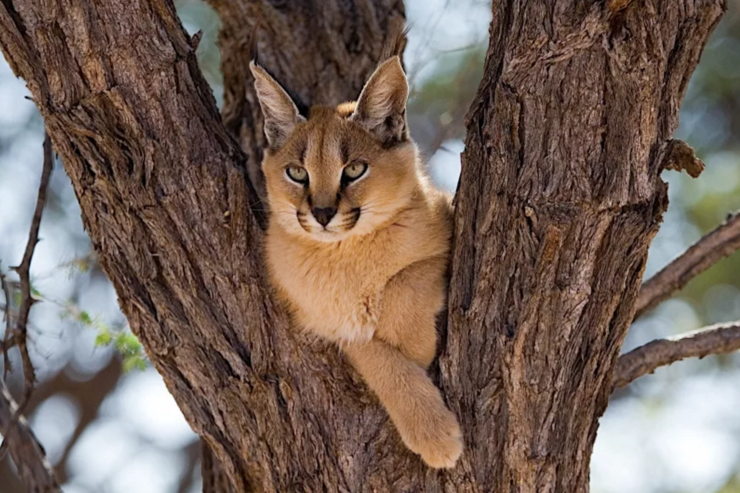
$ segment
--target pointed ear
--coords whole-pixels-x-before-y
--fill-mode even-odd
[[[390,145],[408,140],[408,131],[406,121],[406,104],[408,96],[408,84],[398,56],[394,56],[379,66],[366,84],[362,91],[351,119],[364,127],[386,145]]]
[[[288,136],[293,130],[297,124],[306,120],[300,114],[294,102],[283,88],[261,67],[251,61],[249,67],[255,79],[255,88],[264,118],[264,130],[269,146],[273,148],[277,148],[283,145]]]

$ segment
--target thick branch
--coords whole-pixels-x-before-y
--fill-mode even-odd
[[[712,326],[673,338],[656,340],[635,349],[620,357],[615,374],[614,388],[624,387],[641,376],[654,372],[659,367],[669,365],[677,361],[693,357],[702,358],[709,355],[730,353],[740,350],[740,322],[735,322],[728,324],[720,324]]]
[[[519,2],[493,0],[493,22],[483,79],[467,118],[467,134],[458,194],[446,347],[440,359],[441,379],[448,401],[459,412],[474,473],[481,491],[582,493],[588,491],[590,456],[600,417],[608,404],[614,367],[631,319],[648,251],[667,204],[666,188],[660,177],[669,141],[677,125],[680,102],[704,44],[725,8],[722,1],[700,0],[677,3],[654,0],[581,3],[583,8],[572,9],[572,2]],[[456,484],[465,484],[465,470],[456,467],[450,474]]]
[[[14,418],[18,412],[18,406],[13,400],[5,386],[0,381],[0,430],[5,436],[5,440],[8,444],[9,453],[17,467],[27,491],[42,493],[62,492],[54,476],[52,467],[46,457],[43,449],[30,429],[24,416]]]
[[[191,41],[180,25],[170,0],[61,1],[6,0],[0,3],[0,45],[15,72],[26,80],[80,201],[83,220],[105,272],[115,286],[123,312],[194,430],[205,440],[236,491],[293,491],[299,477],[305,490],[354,491],[373,483],[379,489],[409,489],[427,474],[420,460],[405,449],[380,406],[354,378],[338,353],[322,345],[296,341],[283,314],[271,299],[261,262],[261,229],[249,205],[256,201],[245,180],[245,157],[223,126],[208,85],[198,69]],[[269,69],[291,67],[289,85],[312,103],[355,97],[379,57],[392,27],[388,19],[403,19],[403,5],[397,0],[335,0],[317,9],[304,2],[231,2],[229,26],[246,26],[262,15],[266,49],[260,46],[261,58]],[[242,129],[262,135],[255,123],[256,100],[239,117],[248,119]],[[387,472],[400,466],[408,473],[389,486]],[[239,29],[233,37],[234,56],[249,33]],[[244,110],[243,96],[251,80],[245,75],[236,98]],[[317,47],[308,51],[291,36],[297,32]],[[229,58],[245,72],[247,56]]]
[[[730,215],[723,224],[705,236],[674,261],[670,263],[654,276],[642,285],[636,305],[635,319],[665,300],[684,287],[695,277],[726,257],[740,249],[740,211]]]

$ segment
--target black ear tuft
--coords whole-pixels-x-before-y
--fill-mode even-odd
[[[389,146],[409,139],[406,118],[406,103],[408,95],[408,84],[399,57],[393,56],[378,67],[366,84],[357,102],[355,110],[350,119],[358,123],[382,142],[384,146]]]
[[[390,30],[390,34],[381,54],[380,63],[384,62],[390,58],[396,56],[401,58],[408,41],[408,34],[411,28],[411,25],[405,25],[403,20],[394,22]]]

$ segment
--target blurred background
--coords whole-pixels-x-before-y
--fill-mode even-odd
[[[60,163],[55,165],[32,269],[33,293],[43,301],[33,307],[30,323],[31,354],[40,382],[27,414],[67,493],[165,493],[201,491],[198,443],[154,369],[149,366],[118,308],[115,293],[98,266],[83,228],[74,194]],[[614,396],[601,422],[592,465],[592,490],[596,493],[740,493],[740,355],[684,361],[646,376]],[[734,1],[709,43],[684,101],[678,137],[692,145],[708,167],[697,181],[672,171],[663,175],[670,184],[670,206],[663,225],[651,249],[646,276],[652,275],[740,206],[740,7]],[[490,18],[489,2],[474,0],[405,0],[411,28],[405,61],[412,85],[409,114],[412,133],[429,162],[431,175],[442,186],[454,191],[459,173],[465,113],[480,80]],[[0,267],[11,283],[11,299],[0,301],[0,309],[17,304],[17,279],[7,268],[20,263],[35,203],[42,162],[43,124],[22,81],[16,79],[0,56]],[[708,324],[740,319],[740,255],[733,255],[694,280],[683,292],[634,324],[628,337],[625,351],[656,338],[686,332]],[[200,64],[220,104],[222,91],[216,38],[220,22],[201,0],[176,1],[188,32],[204,31],[198,52]],[[24,491],[8,458],[0,462],[0,493]],[[8,379],[11,390],[19,396],[21,382],[18,371]]]

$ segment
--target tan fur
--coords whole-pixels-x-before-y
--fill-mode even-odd
[[[294,128],[280,146],[267,150],[263,164],[271,213],[265,249],[271,282],[292,313],[296,326],[337,343],[384,405],[406,445],[432,467],[452,467],[463,450],[459,425],[425,371],[435,356],[436,342],[435,317],[444,304],[452,223],[449,197],[432,187],[422,169],[414,143],[408,139],[405,124],[406,79],[396,57],[382,65],[368,83],[358,103],[345,103],[336,108],[313,107],[307,121],[273,122],[273,128]],[[366,162],[369,168],[360,179],[342,186],[342,171],[349,163]],[[270,84],[278,84],[268,76],[256,85],[263,108],[270,100],[285,104],[279,92],[270,95]],[[337,214],[324,228],[312,214],[311,207],[337,207]],[[286,174],[286,166],[300,166],[308,172],[309,182],[305,186],[291,181]],[[271,114],[293,115],[291,108],[272,108]],[[258,80],[267,73],[253,71]]]

